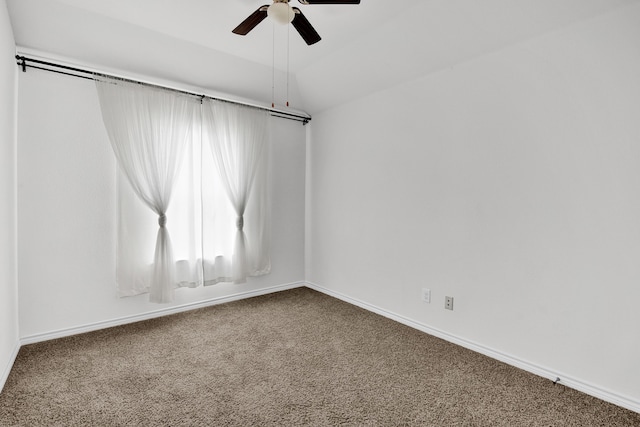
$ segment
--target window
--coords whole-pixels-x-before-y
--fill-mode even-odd
[[[170,302],[175,287],[192,287],[230,281],[241,282],[248,276],[267,274],[270,269],[269,253],[267,175],[268,113],[257,109],[208,99],[202,100],[168,91],[112,79],[102,79],[97,85],[104,122],[119,165],[118,182],[118,226],[117,275],[119,295],[126,296],[149,292],[153,302]]]

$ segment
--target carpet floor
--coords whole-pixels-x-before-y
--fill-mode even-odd
[[[0,426],[331,426],[336,425],[373,426],[640,426],[640,415],[528,373],[307,288],[296,289],[22,347],[0,397]]]

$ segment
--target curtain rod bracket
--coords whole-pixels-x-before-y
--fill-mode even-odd
[[[26,59],[24,56],[16,55],[16,57],[15,57],[18,61],[18,65],[20,65],[22,69],[23,72],[26,72]]]

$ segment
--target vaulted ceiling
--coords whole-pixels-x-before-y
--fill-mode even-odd
[[[362,0],[360,5],[303,5],[291,0],[293,6],[299,7],[322,37],[319,43],[308,47],[291,26],[279,27],[265,20],[246,36],[234,35],[231,30],[261,5],[269,4],[269,0],[7,0],[13,31],[19,50],[24,53],[39,54],[134,76],[139,75],[181,83],[188,88],[200,88],[263,102],[283,105],[288,99],[294,108],[314,113],[361,96],[437,71],[508,46],[594,17],[640,0]]]

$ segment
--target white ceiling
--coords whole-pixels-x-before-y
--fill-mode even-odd
[[[447,67],[639,1],[635,0],[422,0],[416,1],[362,0],[360,5],[303,5],[291,0],[292,5],[299,7],[323,39],[318,43],[308,47],[291,26],[276,27],[267,19],[246,36],[237,36],[230,31],[251,13],[270,0],[6,0],[17,45],[24,52],[40,52],[111,70],[159,78],[269,103],[275,97],[276,104],[284,104],[284,99],[290,99],[295,107],[312,113]]]

